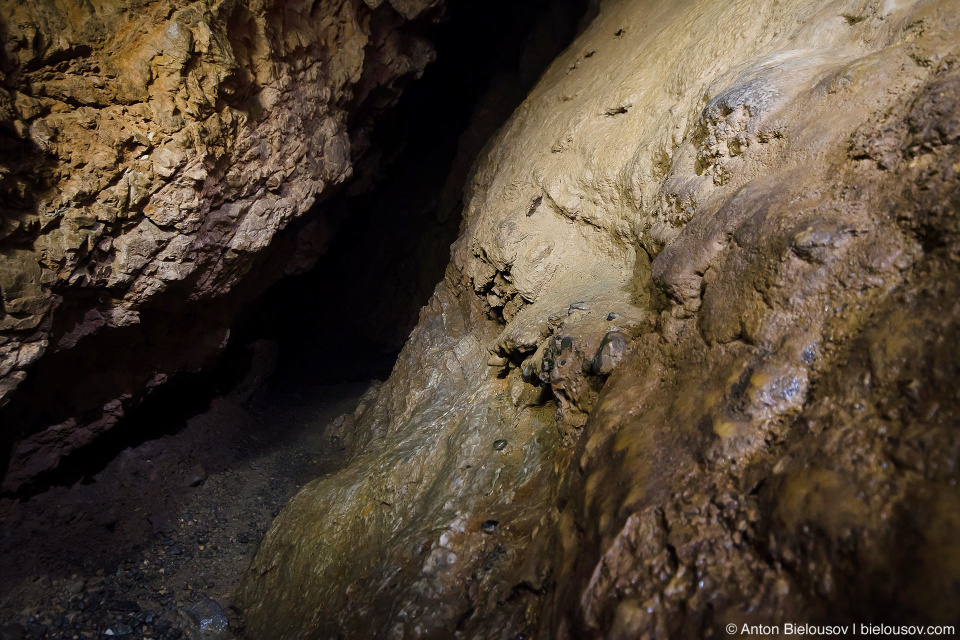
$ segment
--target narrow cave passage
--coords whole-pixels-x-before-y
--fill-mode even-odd
[[[711,638],[753,635],[954,635],[960,621],[960,72],[960,19],[953,0],[524,0],[268,0],[252,3],[212,0],[0,0],[0,640],[139,638],[143,640],[443,639],[473,640]]]
[[[264,338],[278,343],[280,360],[274,386],[294,386],[297,380],[324,381],[387,374],[395,356],[416,323],[419,310],[426,303],[449,261],[449,249],[460,228],[461,194],[471,166],[485,144],[516,107],[543,70],[571,38],[587,6],[582,0],[554,0],[518,4],[505,2],[464,2],[448,8],[449,22],[437,26],[427,37],[437,48],[437,60],[421,79],[408,87],[397,107],[385,114],[372,131],[371,144],[376,160],[366,174],[324,205],[343,219],[343,225],[313,271],[282,280],[248,313],[242,344]]]
[[[18,495],[3,498],[0,508],[0,623],[5,638],[181,637],[230,623],[217,637],[231,637],[239,620],[229,607],[234,590],[261,536],[287,499],[304,483],[337,466],[336,451],[327,450],[320,436],[325,426],[369,396],[372,381],[384,379],[444,269],[460,225],[460,195],[471,164],[553,58],[571,40],[587,8],[584,0],[541,0],[519,4],[499,1],[451,3],[442,22],[423,25],[424,35],[436,48],[436,62],[406,88],[397,105],[377,115],[369,140],[355,152],[356,177],[321,202],[302,224],[320,220],[330,229],[326,245],[312,270],[285,278],[241,310],[233,325],[230,342],[215,367],[173,378],[101,439],[74,452]]]

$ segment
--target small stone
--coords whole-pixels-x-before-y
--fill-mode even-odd
[[[192,467],[185,475],[183,483],[185,487],[194,487],[198,486],[206,480],[207,476],[207,471],[202,465],[198,464]]]
[[[607,320],[610,321],[615,320],[618,316],[616,313],[612,312],[610,312],[607,317]]]
[[[81,578],[75,575],[66,583],[66,588],[68,592],[73,595],[77,595],[81,593],[84,589],[85,585],[85,581]]]
[[[568,315],[572,314],[575,311],[580,310],[585,311],[590,309],[590,305],[587,303],[582,301],[580,302],[576,302],[571,304],[568,309]]]
[[[627,339],[625,335],[617,331],[613,331],[606,334],[592,362],[592,372],[596,375],[609,375],[617,365],[623,358],[627,349]]]
[[[534,375],[534,371],[532,363],[528,363],[523,369],[521,375],[522,379],[526,382],[532,382]]]
[[[116,600],[108,603],[107,608],[111,611],[131,613],[135,613],[140,611],[140,607],[136,602],[128,600]]]
[[[496,530],[499,524],[498,520],[488,520],[483,522],[481,526],[481,531],[486,534],[493,534]]]
[[[553,324],[560,323],[563,319],[563,313],[562,311],[550,315],[548,318],[548,323]]]
[[[508,364],[509,360],[504,357],[496,355],[492,355],[487,362],[488,366],[497,367],[503,366]]]
[[[507,445],[507,441],[503,439],[497,439],[493,444],[494,449],[497,451],[502,451]]]
[[[189,613],[195,618],[203,635],[211,632],[218,633],[226,630],[229,624],[228,618],[219,604],[213,599],[209,597],[205,597],[189,609]]]

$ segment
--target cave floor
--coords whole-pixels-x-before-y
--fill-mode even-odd
[[[335,462],[336,452],[324,451],[321,437],[325,426],[335,417],[352,411],[370,382],[325,385],[305,391],[267,391],[245,405],[230,398],[215,398],[206,410],[188,419],[184,429],[126,448],[98,472],[70,486],[56,486],[26,500],[0,500],[0,640],[43,638],[232,638],[240,622],[230,606],[240,580],[271,521],[302,484],[324,473]],[[229,618],[230,628],[220,629]]]

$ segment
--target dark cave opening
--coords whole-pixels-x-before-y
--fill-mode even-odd
[[[432,26],[427,36],[436,48],[437,58],[421,78],[406,89],[398,105],[376,123],[369,144],[379,159],[368,173],[323,206],[340,209],[344,221],[329,248],[310,272],[286,278],[268,291],[242,318],[239,345],[266,338],[279,344],[279,362],[273,384],[285,386],[386,376],[449,261],[449,249],[458,234],[462,204],[459,199],[470,167],[488,140],[510,115],[545,68],[573,36],[587,3],[582,0],[540,0],[533,2],[464,2],[450,4],[445,20]]]

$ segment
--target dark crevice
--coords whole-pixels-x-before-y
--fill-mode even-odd
[[[443,20],[423,35],[435,45],[437,61],[429,66],[422,79],[408,86],[396,107],[377,121],[370,138],[371,157],[358,163],[357,179],[323,206],[340,212],[344,222],[329,250],[309,273],[287,278],[275,286],[241,319],[238,345],[262,338],[278,342],[281,358],[273,384],[281,386],[318,384],[344,377],[360,378],[367,369],[383,375],[390,367],[449,262],[449,248],[459,231],[462,203],[458,200],[469,170],[484,145],[518,105],[546,66],[574,35],[575,26],[585,7],[583,0],[561,0],[557,2],[451,2]]]

